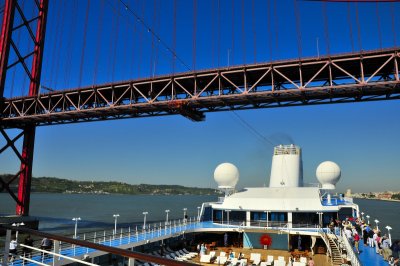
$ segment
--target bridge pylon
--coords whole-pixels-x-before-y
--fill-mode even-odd
[[[5,3],[3,21],[0,38],[0,108],[2,108],[5,99],[4,94],[6,84],[7,72],[20,63],[25,71],[19,78],[24,78],[24,74],[30,80],[28,96],[37,96],[39,90],[43,55],[46,26],[48,7],[48,0],[31,0],[30,7],[35,9],[32,15],[28,15],[24,7],[19,4],[17,0],[6,0]],[[23,130],[16,137],[12,138],[8,135],[0,117],[0,133],[5,138],[6,142],[5,146],[0,149],[0,154],[10,148],[20,160],[20,170],[13,176],[6,180],[0,179],[0,192],[6,190],[16,202],[16,214],[25,216],[29,214],[29,209],[31,185],[35,131],[35,125],[25,125],[19,129]],[[27,30],[30,36],[29,40],[30,44],[25,43],[21,45],[13,41],[13,35],[22,29]],[[19,177],[17,197],[9,186]],[[16,141],[23,137],[23,142],[21,151],[19,151],[15,145]],[[17,59],[12,63],[10,56],[10,49],[12,49]],[[30,47],[31,51],[25,52],[26,46]],[[33,62],[29,69],[28,62],[30,60]],[[18,14],[19,19],[15,19],[15,14]]]

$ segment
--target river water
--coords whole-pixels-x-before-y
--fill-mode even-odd
[[[143,212],[148,212],[147,221],[160,221],[165,220],[166,216],[165,210],[170,210],[169,214],[169,219],[181,219],[183,216],[183,208],[187,208],[187,214],[192,217],[197,216],[197,206],[201,206],[202,202],[216,201],[218,196],[174,195],[103,195],[81,194],[67,194],[33,193],[31,196],[31,202],[30,215],[37,217],[40,221],[40,229],[50,232],[59,233],[72,233],[74,226],[73,217],[80,217],[79,228],[82,230],[96,230],[102,228],[112,229],[114,225],[114,221],[113,214],[119,214],[118,221],[118,226],[134,226],[143,222],[144,217]],[[371,224],[376,218],[380,221],[379,226],[382,231],[386,233],[385,225],[390,225],[393,229],[391,232],[393,238],[400,238],[400,202],[393,202],[373,200],[355,199],[355,203],[359,204],[360,210],[369,215]],[[4,193],[0,193],[0,215],[9,214],[13,214],[15,206],[10,196]]]

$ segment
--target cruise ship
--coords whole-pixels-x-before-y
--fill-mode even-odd
[[[335,162],[327,161],[320,163],[316,170],[317,184],[308,185],[303,182],[302,152],[299,146],[292,144],[275,146],[273,153],[269,186],[242,189],[237,192],[236,187],[239,180],[239,171],[236,166],[230,163],[223,163],[217,166],[214,173],[214,179],[223,194],[216,202],[207,202],[198,207],[198,216],[188,217],[175,221],[166,221],[149,224],[144,223],[142,227],[116,229],[111,232],[96,232],[79,237],[68,238],[13,226],[8,227],[5,248],[2,259],[4,265],[68,265],[74,263],[82,263],[86,265],[141,265],[145,266],[164,265],[214,264],[221,265],[292,265],[301,266],[308,265],[311,258],[320,259],[315,265],[387,265],[380,255],[376,254],[373,248],[364,247],[360,242],[361,253],[356,252],[337,222],[347,220],[349,224],[362,217],[358,206],[352,199],[333,192],[341,176],[341,169]],[[12,231],[20,231],[51,239],[55,244],[49,249],[33,245],[20,244],[20,251],[8,257]]]

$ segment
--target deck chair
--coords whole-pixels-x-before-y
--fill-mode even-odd
[[[226,252],[222,251],[221,250],[220,255],[221,257],[225,257],[226,256]]]
[[[278,260],[281,261],[285,261],[285,258],[282,256],[278,256]]]
[[[202,255],[200,258],[200,262],[203,263],[210,263],[211,257],[210,255]]]
[[[293,266],[306,266],[306,263],[302,262],[293,262]]]
[[[210,251],[209,256],[210,254],[211,258],[215,257],[216,253],[215,251]]]
[[[272,265],[272,264],[274,261],[274,256],[272,255],[268,255],[267,258],[266,262],[268,266]]]
[[[281,260],[274,260],[274,264],[272,265],[277,266],[286,266],[286,265],[285,261]]]
[[[307,258],[305,257],[300,257],[300,262],[307,264]]]
[[[261,261],[261,254],[259,253],[251,253],[250,256],[250,260],[251,260],[253,265],[259,265]]]

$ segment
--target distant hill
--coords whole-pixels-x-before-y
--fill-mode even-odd
[[[142,195],[146,194],[175,195],[183,194],[194,195],[215,195],[221,193],[215,189],[191,187],[186,187],[178,185],[155,185],[145,184],[133,185],[125,183],[112,181],[108,182],[82,181],[77,181],[52,177],[34,177],[32,180],[32,186],[31,191],[34,192],[60,193],[87,194],[119,194]],[[0,177],[5,181],[10,180],[13,175],[5,174],[0,174]],[[12,190],[17,191],[18,178],[11,185]]]

